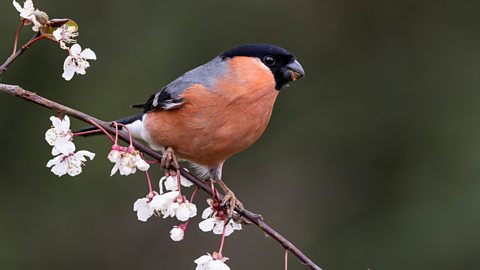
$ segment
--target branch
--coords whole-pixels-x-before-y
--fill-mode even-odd
[[[20,98],[58,112],[62,114],[66,114],[90,124],[92,120],[94,121],[104,129],[110,133],[115,135],[115,128],[108,122],[103,121],[90,116],[84,113],[60,104],[42,97],[33,92],[25,90],[18,86],[14,85],[0,84],[0,91]],[[246,219],[256,225],[268,235],[279,243],[287,250],[293,254],[304,264],[311,269],[318,270],[322,269],[317,265],[292,243],[263,221],[262,217],[247,210],[243,210],[236,208],[234,209]],[[181,175],[209,194],[213,195],[210,185],[197,178],[184,169],[181,169]],[[162,160],[162,153],[154,150],[135,140],[133,141],[135,148],[157,160]],[[125,142],[129,142],[129,137],[124,132],[119,133],[119,138]],[[218,195],[221,201],[223,199],[223,195],[219,194]],[[23,48],[16,53],[21,54],[24,50]],[[2,72],[1,68],[5,66],[0,67],[0,75]]]
[[[13,54],[9,56],[5,62],[0,66],[0,76],[6,71],[8,67],[24,53],[32,44],[39,40],[43,38],[40,33],[41,32],[37,32],[27,43],[20,48],[20,50],[16,50]],[[16,43],[15,45],[15,50],[16,48]],[[18,35],[17,33],[17,37],[18,39]]]

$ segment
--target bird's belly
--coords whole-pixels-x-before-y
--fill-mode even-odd
[[[250,102],[239,99],[234,102],[225,102],[222,97],[214,96],[207,98],[196,99],[195,97],[188,97],[193,102],[188,102],[178,109],[167,111],[160,111],[148,113],[145,124],[147,131],[154,142],[159,145],[172,148],[180,158],[186,159],[202,165],[214,166],[219,164],[231,156],[249,147],[263,134],[271,115],[274,102],[278,92],[274,89],[261,98]],[[198,89],[195,93],[199,93]]]

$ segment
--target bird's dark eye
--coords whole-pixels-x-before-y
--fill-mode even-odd
[[[275,60],[273,56],[269,55],[265,56],[264,55],[263,61],[267,66],[271,66],[275,64]]]

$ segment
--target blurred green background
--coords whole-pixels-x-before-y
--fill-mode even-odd
[[[61,78],[65,53],[50,42],[41,42],[33,47],[4,74],[1,82],[16,84],[103,119],[109,120],[134,113],[128,105],[140,102],[182,73],[207,61],[225,49],[244,43],[265,42],[281,45],[295,54],[307,72],[306,78],[294,83],[279,96],[270,125],[261,140],[251,148],[229,160],[224,168],[224,178],[248,208],[263,215],[267,221],[295,243],[325,269],[477,269],[480,262],[480,90],[480,36],[479,1],[345,0],[252,1],[95,1],[35,0],[35,6],[56,18],[71,17],[80,24],[79,44],[94,49],[98,57],[85,76],[77,76],[69,83]],[[105,159],[110,146],[104,137],[76,140],[77,148],[95,151],[97,155],[80,176],[57,178],[44,166],[50,158],[50,148],[43,139],[52,112],[6,95],[0,95],[0,140],[3,146],[0,161],[0,269],[194,269],[193,259],[218,248],[220,238],[199,231],[195,219],[183,243],[173,243],[167,235],[174,221],[154,219],[146,223],[138,222],[132,208],[133,202],[147,192],[143,175],[108,177],[112,165]],[[232,269],[283,269],[283,250],[275,241],[266,238],[257,228],[250,226],[228,238],[224,252]],[[10,0],[0,2],[0,54],[4,59],[9,55],[19,18]],[[306,269],[291,255],[289,269]],[[197,202],[200,212],[206,206],[203,193]],[[28,27],[22,36],[24,41],[32,34]],[[81,122],[73,122],[73,128],[82,126]]]

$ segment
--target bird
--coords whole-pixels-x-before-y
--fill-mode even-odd
[[[228,158],[248,148],[258,140],[264,132],[270,119],[277,96],[289,83],[303,77],[305,73],[301,63],[288,51],[278,46],[269,44],[246,44],[224,51],[208,62],[183,74],[149,97],[145,103],[131,106],[141,109],[140,113],[115,121],[126,126],[134,137],[141,139],[149,144],[152,149],[164,151],[164,157],[185,160],[202,169],[215,182],[224,190],[224,203],[230,207],[227,212],[232,213],[234,206],[243,208],[243,204],[238,200],[222,179],[222,168]],[[95,128],[91,127],[80,131],[87,131]]]

